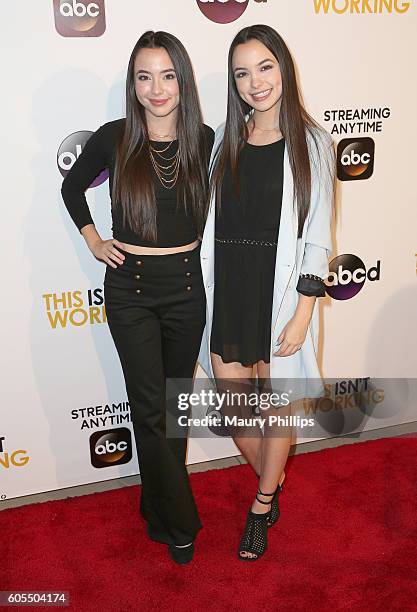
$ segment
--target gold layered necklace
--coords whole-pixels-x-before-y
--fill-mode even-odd
[[[164,139],[167,138],[175,138],[175,133],[174,135],[172,134],[161,135],[151,131],[149,131],[149,135],[150,134],[157,137],[158,138]]]
[[[153,147],[151,143],[149,143],[149,151],[152,164],[160,182],[165,189],[172,189],[176,184],[178,179],[180,167],[180,148],[179,141],[176,153],[170,157],[165,157],[161,154],[166,152],[175,140],[171,140],[168,144],[166,148],[160,150]],[[158,156],[162,161],[162,163],[155,157]],[[169,163],[165,165],[167,161]]]

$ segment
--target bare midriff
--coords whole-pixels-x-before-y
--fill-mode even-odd
[[[199,245],[200,241],[197,239],[191,243],[184,245],[176,247],[167,247],[159,248],[138,246],[120,242],[122,246],[121,248],[125,251],[129,253],[140,255],[165,255],[189,251],[194,249]]]

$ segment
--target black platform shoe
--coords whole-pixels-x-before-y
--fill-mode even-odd
[[[172,545],[174,544],[169,545],[169,553],[172,559],[178,564],[186,564],[190,562],[193,558],[195,548],[194,543],[189,544],[191,545],[185,546],[178,546]]]

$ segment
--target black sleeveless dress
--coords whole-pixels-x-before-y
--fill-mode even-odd
[[[230,169],[225,173],[220,211],[216,208],[215,235],[215,277],[213,321],[211,339],[211,351],[221,356],[224,362],[238,362],[244,365],[251,365],[260,360],[270,363],[271,323],[276,252],[282,202],[283,182],[284,138],[271,144],[259,146],[246,143],[240,154],[238,168],[240,188],[240,198],[236,197]]]

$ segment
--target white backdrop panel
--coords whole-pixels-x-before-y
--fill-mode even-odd
[[[268,23],[281,33],[294,55],[306,105],[310,113],[330,132],[341,123],[326,120],[326,110],[388,108],[390,117],[382,120],[382,131],[359,134],[357,124],[349,134],[334,134],[336,143],[343,138],[371,137],[375,143],[375,167],[370,179],[338,182],[338,222],[335,228],[333,258],[344,253],[358,256],[368,269],[380,261],[380,279],[366,282],[360,292],[349,300],[323,298],[321,313],[324,329],[320,354],[324,376],[345,378],[369,377],[412,378],[416,372],[416,203],[414,143],[416,139],[415,6],[399,2],[352,3],[365,8],[363,13],[340,12],[348,2],[327,2],[329,13],[314,11],[320,2],[312,0],[249,0],[246,11],[235,23],[217,24],[203,15],[195,0],[105,0],[106,30],[101,37],[64,37],[56,32],[52,0],[9,3],[3,7],[2,68],[4,89],[2,99],[3,131],[2,164],[4,172],[1,188],[4,215],[3,248],[2,350],[1,363],[3,396],[0,426],[0,497],[12,497],[137,473],[136,454],[130,462],[101,469],[91,465],[89,439],[95,432],[129,427],[115,407],[113,420],[95,421],[103,409],[95,409],[83,429],[82,409],[127,402],[119,361],[105,322],[52,328],[48,316],[46,295],[79,294],[88,315],[88,291],[102,288],[104,266],[94,260],[65,210],[60,195],[62,177],[55,163],[59,144],[73,132],[95,130],[104,122],[123,116],[125,71],[132,46],[145,29],[164,29],[177,35],[186,45],[194,65],[205,121],[214,128],[225,119],[227,48],[238,29],[254,23]],[[188,461],[195,462],[237,454],[231,440],[218,438],[191,440]],[[361,425],[367,429],[415,420],[414,394],[403,393],[400,404]],[[107,182],[87,193],[100,235],[110,238],[110,211]]]

